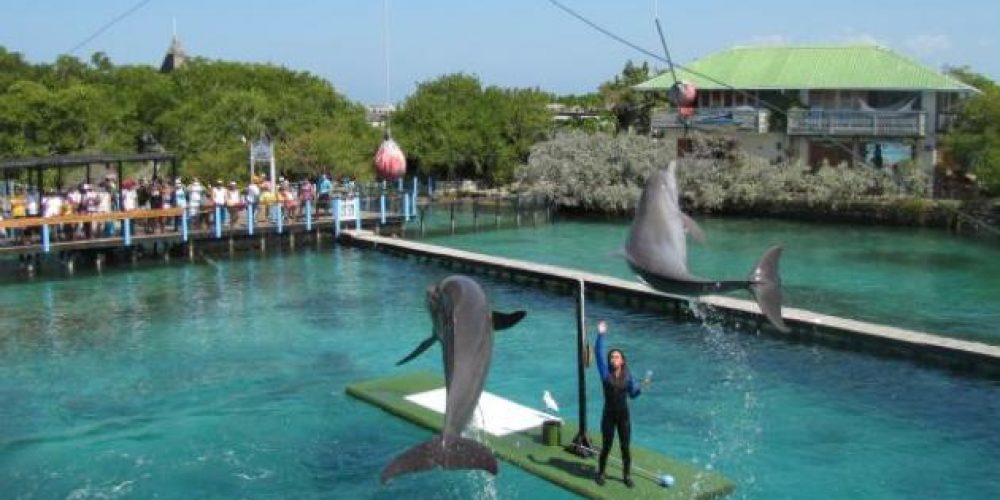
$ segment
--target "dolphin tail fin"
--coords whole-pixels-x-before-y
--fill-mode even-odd
[[[412,447],[398,456],[383,469],[380,477],[382,484],[387,482],[398,475],[428,470],[438,466],[448,469],[480,469],[496,475],[498,468],[497,461],[490,450],[478,442],[458,436],[453,435],[443,436],[439,435],[427,441]]]
[[[521,310],[510,313],[504,313],[496,311],[492,311],[492,322],[494,330],[502,330],[507,329],[515,325],[523,319],[526,315],[526,311]]]
[[[432,336],[428,338],[423,341],[408,355],[396,363],[397,366],[407,363],[421,354],[425,351],[432,346],[437,339],[433,334]]]
[[[748,278],[750,290],[757,302],[761,311],[765,316],[779,331],[786,332],[790,331],[781,316],[781,306],[782,300],[781,279],[779,274],[778,265],[782,250],[781,246],[774,246],[765,251]]]

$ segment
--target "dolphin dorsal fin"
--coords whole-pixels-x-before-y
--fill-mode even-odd
[[[521,310],[510,313],[506,313],[495,311],[492,312],[492,320],[493,328],[495,331],[507,329],[515,325],[523,319],[526,315],[526,311]]]
[[[431,336],[423,341],[408,355],[400,361],[395,364],[398,366],[407,363],[421,354],[433,345],[437,338],[435,335],[431,335]]]

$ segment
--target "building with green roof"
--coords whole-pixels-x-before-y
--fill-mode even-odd
[[[879,167],[912,159],[930,170],[937,161],[937,134],[949,129],[961,99],[979,91],[972,87],[884,47],[865,45],[861,46],[774,46],[736,47],[706,56],[677,69],[677,79],[695,84],[698,92],[692,115],[683,121],[675,110],[668,109],[653,113],[654,132],[670,134],[684,129],[685,124],[707,130],[727,129],[749,148],[775,161],[798,159],[812,164],[865,161]],[[669,71],[635,87],[641,91],[666,91],[675,83]]]

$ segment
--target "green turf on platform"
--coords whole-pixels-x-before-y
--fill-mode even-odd
[[[597,458],[582,458],[567,452],[561,447],[542,445],[541,428],[537,428],[500,437],[485,434],[485,442],[498,457],[559,486],[578,494],[593,498],[709,498],[725,496],[734,490],[734,483],[716,473],[696,468],[653,451],[636,446],[632,447],[633,464],[655,473],[668,473],[676,479],[674,485],[668,488],[662,487],[654,480],[634,471],[632,476],[636,486],[629,490],[621,480],[621,470],[613,460],[609,461],[608,478],[604,486],[598,486],[594,480]],[[444,385],[442,377],[426,372],[419,372],[355,383],[346,388],[348,394],[431,431],[440,432],[443,425],[443,415],[406,400],[406,396],[439,388]],[[564,421],[561,432],[563,444],[567,444],[578,431],[574,423]],[[591,433],[591,441],[596,447],[600,442],[600,437]]]

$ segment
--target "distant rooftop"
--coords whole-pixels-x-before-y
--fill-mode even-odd
[[[766,46],[736,47],[713,54],[686,64],[694,73],[678,69],[678,78],[695,84],[699,89],[718,90],[733,88],[744,90],[849,89],[856,90],[881,90],[978,92],[974,88],[886,48],[872,45],[856,46]],[[670,72],[666,72],[635,87],[640,90],[663,90],[669,88],[673,82]]]

